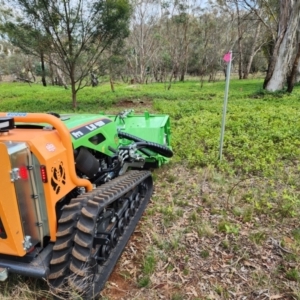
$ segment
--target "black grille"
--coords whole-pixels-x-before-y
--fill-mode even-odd
[[[4,239],[8,238],[7,237],[3,224],[1,220],[1,217],[0,219],[0,238]]]

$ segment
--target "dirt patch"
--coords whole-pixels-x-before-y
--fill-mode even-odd
[[[115,300],[122,299],[128,296],[128,292],[130,291],[130,283],[126,280],[125,276],[120,275],[121,271],[122,271],[119,265],[119,263],[115,268],[114,272],[111,275],[106,285],[106,287],[102,294],[103,297],[108,296],[110,300]]]
[[[136,113],[143,112],[146,110],[153,110],[153,108],[152,101],[148,99],[136,100],[134,100],[124,99],[115,104],[114,107],[126,109],[134,109]]]
[[[137,104],[134,101],[130,100],[122,100],[120,101],[119,102],[115,104],[115,106],[120,107],[130,108],[134,106],[135,105]]]
[[[122,255],[107,282],[106,287],[101,294],[104,297],[108,297],[109,300],[131,299],[131,295],[136,293],[137,285],[137,270],[140,269],[140,263],[143,257],[143,253],[146,249],[142,244],[144,241],[141,235],[140,226],[138,225],[135,231],[134,235],[132,235]]]

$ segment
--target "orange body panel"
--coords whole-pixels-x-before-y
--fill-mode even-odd
[[[5,144],[0,143],[0,154],[1,162],[0,183],[1,196],[0,207],[0,216],[7,234],[7,239],[0,239],[1,253],[10,254],[16,253],[17,255],[22,256],[26,254],[25,250],[23,248],[23,241],[24,239],[22,226],[20,220],[19,210],[17,201],[13,182],[11,182],[10,177],[11,164],[10,161]]]
[[[10,180],[9,172],[11,168],[6,146],[1,141],[26,142],[29,146],[31,151],[36,157],[41,165],[45,165],[46,167],[48,182],[43,184],[44,191],[46,202],[47,213],[51,242],[56,240],[57,221],[55,209],[56,203],[77,186],[83,186],[88,190],[92,190],[92,185],[88,180],[82,179],[77,177],[75,170],[73,150],[69,132],[63,123],[55,117],[47,114],[28,114],[24,117],[14,117],[15,122],[42,123],[47,123],[56,128],[51,130],[17,128],[9,131],[7,134],[0,134],[0,157],[1,161],[0,184],[1,191],[0,206],[0,214],[5,230],[9,231],[5,240],[0,238],[0,243],[1,253],[22,256],[26,254],[22,244],[24,238],[20,221],[19,210],[16,198],[13,184]],[[0,117],[6,116],[6,114],[0,113]]]
[[[46,202],[48,220],[51,240],[55,240],[55,237],[57,224],[55,208],[56,203],[69,192],[76,187],[71,178],[69,168],[67,163],[67,152],[60,140],[56,131],[46,131],[38,129],[13,129],[8,135],[0,137],[1,141],[19,141],[26,142],[29,146],[31,151],[37,158],[40,164],[46,166],[48,182],[43,184],[44,191]],[[7,202],[14,202],[9,198],[2,198]],[[1,164],[1,169],[5,170]],[[7,156],[7,149],[5,155]],[[12,218],[9,220],[16,220]]]

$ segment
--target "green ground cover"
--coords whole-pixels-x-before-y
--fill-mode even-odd
[[[218,158],[220,131],[224,93],[224,82],[207,83],[201,88],[199,82],[195,81],[173,84],[170,90],[166,90],[166,86],[162,84],[134,85],[116,84],[116,91],[112,93],[108,84],[103,84],[95,88],[86,88],[79,92],[78,97],[79,106],[76,112],[103,111],[117,110],[114,105],[122,106],[123,103],[134,107],[138,106],[142,110],[144,106],[151,111],[166,113],[171,116],[173,128],[173,146],[176,150],[175,162],[183,159],[191,165],[205,166],[215,165],[231,173],[274,173],[275,169],[282,169],[284,164],[293,162],[299,155],[300,132],[299,127],[300,91],[298,86],[291,95],[265,93],[261,90],[262,80],[256,79],[245,81],[232,80],[230,88],[226,125],[226,133],[224,143],[224,163],[220,164]],[[57,87],[43,87],[39,85],[13,84],[0,84],[0,111],[26,111],[31,112],[52,111],[67,112],[71,111],[70,91]]]
[[[223,154],[221,163],[218,156],[225,82],[205,83],[202,88],[199,80],[173,84],[169,91],[164,84],[130,85],[115,83],[115,93],[111,92],[109,84],[102,84],[95,88],[86,88],[78,94],[78,112],[118,112],[126,108],[132,108],[139,112],[146,111],[170,114],[172,129],[172,144],[175,155],[171,163],[154,173],[156,191],[136,234],[122,257],[112,280],[103,293],[104,299],[163,299],[219,299],[238,299],[245,296],[251,299],[300,299],[300,227],[299,223],[300,209],[299,157],[300,153],[300,86],[296,86],[291,96],[281,92],[271,93],[263,91],[261,78],[246,81],[232,80],[230,86]],[[54,112],[72,112],[70,92],[58,87],[44,87],[36,85],[0,83],[0,111]],[[37,284],[29,280],[22,283],[19,295],[28,293],[28,299],[33,299],[30,289],[43,300],[46,296],[42,290],[46,287],[37,288]],[[14,285],[7,282],[2,285],[4,291],[2,299],[0,283],[0,299],[10,300],[17,292]]]

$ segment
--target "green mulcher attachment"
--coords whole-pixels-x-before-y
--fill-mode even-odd
[[[169,161],[169,158],[173,156],[171,149],[171,133],[169,115],[150,114],[147,110],[143,115],[135,115],[133,110],[126,110],[115,116],[108,115],[109,118],[113,118],[117,126],[118,134],[120,140],[120,144],[124,145],[124,146],[129,144],[133,141],[139,143],[138,146],[140,151],[145,157],[146,163],[154,167],[158,167]],[[153,143],[162,145],[162,147],[153,144]]]
[[[114,156],[119,149],[131,148],[131,153],[136,152],[145,160],[142,168],[156,168],[168,162],[173,153],[171,149],[171,133],[169,115],[151,114],[147,111],[143,114],[135,114],[133,110],[125,110],[116,115],[101,114],[85,114],[63,115],[60,117],[68,128],[71,133],[73,140],[73,146],[75,150],[84,147],[97,151],[109,156]]]

